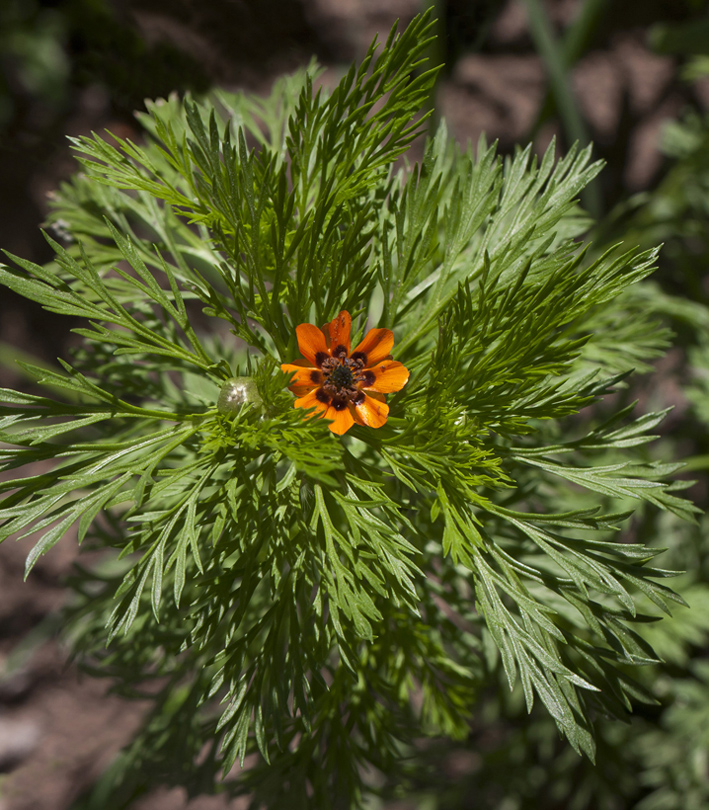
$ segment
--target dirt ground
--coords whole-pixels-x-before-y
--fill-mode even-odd
[[[138,725],[144,708],[107,693],[107,683],[80,676],[55,640],[56,612],[64,600],[62,581],[76,556],[75,543],[68,536],[23,579],[24,560],[31,542],[8,542],[0,546],[0,666],[7,672],[0,685],[0,810],[66,810],[100,773]],[[421,8],[420,0],[263,0],[259,3],[182,0],[127,0],[114,4],[127,24],[140,32],[152,48],[168,41],[201,65],[207,81],[264,92],[277,74],[317,55],[335,80],[343,64],[362,55],[374,34],[384,37],[397,17],[405,24]],[[607,207],[625,194],[651,187],[662,167],[658,141],[664,120],[676,116],[689,100],[709,108],[709,85],[682,85],[673,58],[653,54],[647,47],[647,27],[653,20],[672,18],[672,2],[630,3],[624,6],[642,5],[643,11],[624,19],[621,11],[599,29],[595,42],[573,70],[573,85],[599,153],[610,162],[604,189]],[[523,3],[506,0],[493,20],[481,51],[464,53],[449,68],[438,92],[438,107],[455,139],[475,142],[483,131],[506,151],[530,136],[546,92],[545,68],[531,45]],[[0,247],[37,262],[49,259],[38,229],[46,211],[47,193],[74,169],[64,137],[107,128],[130,131],[133,124],[98,81],[75,88],[65,112],[56,122],[29,118],[17,128],[16,138],[0,152]],[[59,320],[4,294],[0,303],[0,343],[52,361],[67,339],[66,326]],[[159,791],[135,805],[136,810],[214,810],[245,805],[210,796],[187,802],[181,789]],[[560,31],[572,21],[580,4],[575,0],[555,0],[546,4]],[[554,122],[540,125],[534,143],[541,150],[559,130]],[[0,384],[22,387],[20,374],[0,362]],[[477,21],[464,19],[473,30]]]

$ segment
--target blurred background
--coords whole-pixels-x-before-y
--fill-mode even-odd
[[[434,122],[445,118],[452,138],[475,144],[483,131],[505,154],[530,141],[540,153],[555,136],[562,152],[572,141],[590,142],[607,167],[581,201],[599,223],[593,235],[598,245],[621,240],[647,247],[664,241],[661,265],[650,287],[652,304],[676,333],[675,346],[636,387],[644,408],[675,407],[664,427],[660,455],[689,458],[688,472],[701,480],[691,491],[700,506],[706,506],[704,475],[709,464],[709,330],[707,268],[709,256],[709,12],[706,0],[343,0],[0,0],[0,248],[40,264],[53,256],[41,233],[52,190],[77,169],[66,137],[107,129],[123,137],[142,138],[132,112],[144,109],[143,100],[218,86],[266,93],[275,77],[315,58],[328,68],[323,81],[334,84],[352,61],[362,57],[375,34],[384,39],[397,18],[404,27],[416,13],[433,5],[440,36],[431,60],[443,66],[432,105]],[[412,767],[412,789],[398,796],[396,785],[383,786],[380,806],[390,809],[519,808],[690,810],[709,807],[709,672],[706,661],[709,596],[705,531],[655,517],[645,528],[675,555],[665,566],[689,570],[681,586],[692,608],[671,621],[658,643],[669,664],[649,675],[661,706],[643,709],[627,727],[601,725],[599,764],[595,769],[568,750],[541,712],[529,719],[517,698],[492,689],[466,744],[427,743],[426,768]],[[67,541],[39,561],[27,583],[22,582],[27,545],[7,543],[0,547],[0,666],[0,810],[65,810],[82,807],[81,799],[140,721],[143,707],[108,694],[106,683],[79,676],[51,635],[76,550]],[[13,360],[28,355],[52,363],[72,339],[64,320],[4,291],[0,300],[0,385],[20,388],[25,382]],[[204,810],[246,806],[214,796],[187,800],[182,789],[159,789],[134,806],[140,810]],[[411,159],[420,159],[423,143],[417,143]]]

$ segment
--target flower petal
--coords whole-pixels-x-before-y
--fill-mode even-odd
[[[281,364],[280,368],[283,372],[288,373],[294,372],[295,374],[288,387],[294,393],[298,396],[302,396],[322,384],[323,380],[323,373],[315,367],[314,369],[308,360],[297,360],[289,364]]]
[[[350,351],[351,315],[346,311],[341,311],[331,322],[323,327],[323,331],[329,332],[329,345],[331,353],[335,353],[336,349],[341,346],[345,348],[345,356],[349,355]]]
[[[355,421],[359,424],[374,428],[378,428],[385,424],[387,420],[389,409],[388,405],[384,401],[383,395],[372,393],[364,396],[364,400],[359,404],[355,406]]]
[[[363,380],[361,386],[363,390],[379,392],[380,393],[390,393],[398,391],[402,389],[408,380],[410,374],[407,368],[398,361],[386,360],[373,367],[366,369],[362,374]]]
[[[323,332],[315,326],[311,324],[301,324],[296,327],[296,332],[299,350],[303,356],[309,361],[313,367],[320,367],[322,363],[330,354]]]
[[[307,409],[311,408],[315,408],[320,412],[318,416],[323,416],[328,409],[329,405],[329,398],[318,388],[299,398],[294,401],[294,407]]]
[[[386,358],[390,353],[394,343],[394,336],[391,330],[383,328],[369,329],[367,334],[354,350],[351,356],[359,353],[365,355],[364,361],[366,367],[373,366]]]
[[[324,414],[323,417],[326,419],[332,420],[328,428],[337,435],[342,435],[350,429],[355,422],[352,412],[348,406],[341,410],[337,410],[331,405]]]

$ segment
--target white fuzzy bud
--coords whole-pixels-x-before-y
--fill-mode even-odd
[[[223,414],[238,412],[244,404],[250,404],[256,406],[260,406],[262,402],[257,386],[253,378],[244,376],[227,379],[222,386],[218,400],[217,407],[218,411]]]

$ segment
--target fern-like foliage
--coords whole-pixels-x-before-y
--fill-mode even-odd
[[[0,464],[16,475],[3,478],[0,538],[38,535],[27,570],[75,525],[84,543],[107,552],[94,568],[78,568],[69,632],[85,665],[113,678],[126,694],[150,693],[153,709],[141,733],[110,772],[115,807],[152,778],[187,785],[192,792],[214,790],[220,769],[224,788],[273,807],[354,807],[370,789],[364,767],[392,771],[406,744],[422,733],[464,738],[480,692],[501,666],[510,685],[521,683],[528,708],[540,700],[573,747],[594,757],[593,717],[600,713],[621,716],[649,695],[630,674],[656,657],[635,626],[646,619],[637,601],[664,612],[679,598],[662,582],[672,573],[651,564],[658,550],[618,533],[642,504],[692,519],[693,511],[670,478],[678,465],[651,462],[641,452],[663,415],[620,411],[601,424],[577,415],[624,383],[630,355],[642,363],[662,350],[668,337],[636,305],[634,329],[627,329],[624,290],[650,274],[656,253],[614,248],[592,260],[579,240],[588,225],[575,200],[600,169],[582,149],[556,160],[553,145],[538,162],[529,147],[504,160],[485,142],[464,152],[451,143],[442,124],[418,167],[399,162],[418,133],[435,74],[422,66],[432,27],[424,15],[350,70],[331,93],[318,86],[315,66],[279,81],[268,99],[219,92],[208,98],[150,102],[141,144],[99,135],[73,141],[84,172],[58,191],[52,215],[56,260],[44,268],[16,257],[0,271],[1,284],[57,313],[81,320],[82,345],[54,371],[26,367],[53,395],[0,393]],[[351,311],[359,335],[367,325],[393,329],[396,355],[413,372],[406,388],[389,399],[390,419],[378,430],[357,426],[342,439],[294,406],[278,364],[297,357],[296,325],[327,322],[342,309]],[[236,374],[251,375],[260,394],[228,414],[217,408],[220,386]],[[255,766],[234,776],[232,766],[254,751],[261,755]]]

